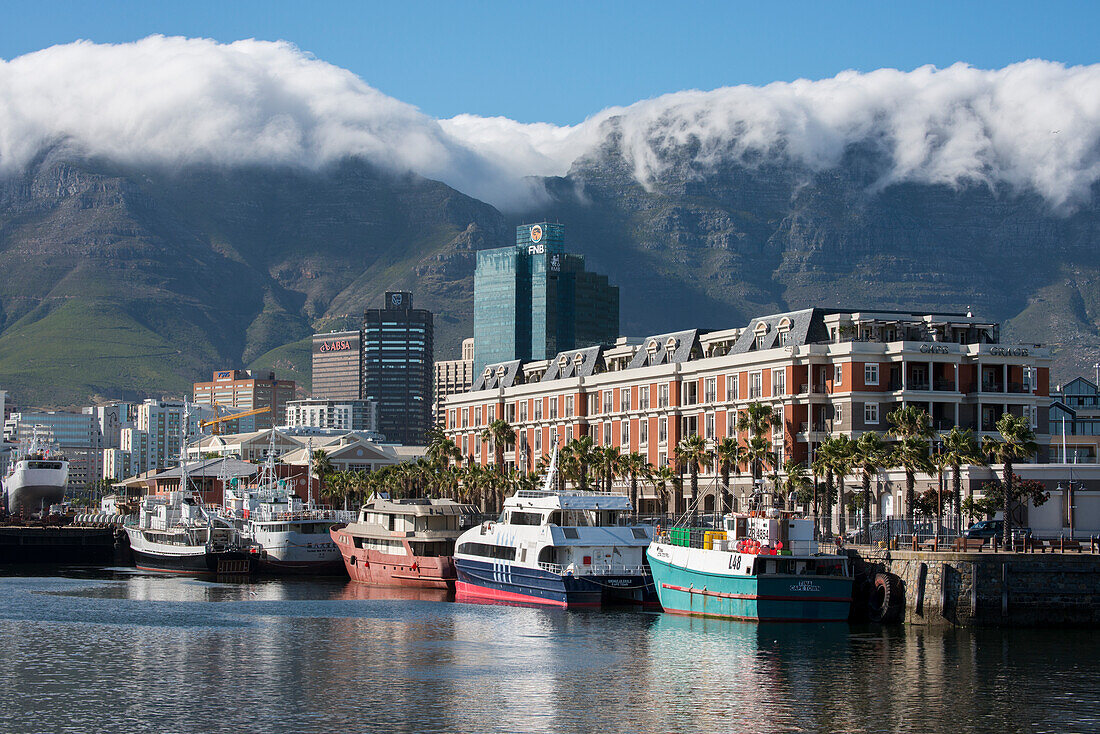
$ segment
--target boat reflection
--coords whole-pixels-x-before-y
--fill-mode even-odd
[[[330,598],[334,600],[393,601],[449,602],[454,600],[454,593],[447,589],[388,586],[378,586],[357,582],[347,582],[341,589]]]

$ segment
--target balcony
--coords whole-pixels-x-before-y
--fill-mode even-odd
[[[933,386],[935,391],[953,392],[956,390],[955,381],[952,379],[946,379],[936,378]]]
[[[1026,393],[1030,392],[1030,387],[1022,384],[1023,383],[1010,382],[1008,385],[1008,393]]]
[[[921,391],[927,391],[930,389],[928,380],[915,380],[911,379],[906,386],[906,390]]]
[[[982,383],[981,392],[1000,393],[1005,392],[1003,383],[987,381]]]

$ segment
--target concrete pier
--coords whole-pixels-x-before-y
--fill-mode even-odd
[[[1089,553],[1064,553],[944,552],[851,548],[847,551],[854,558],[857,571],[893,573],[901,579],[905,593],[905,623],[923,625],[1003,626],[1100,625],[1100,555]]]
[[[111,564],[117,562],[125,548],[118,537],[118,529],[112,526],[94,527],[69,525],[61,527],[51,526],[0,526],[0,563],[8,564],[29,563],[74,564]]]

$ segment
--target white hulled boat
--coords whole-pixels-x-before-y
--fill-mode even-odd
[[[226,517],[252,541],[259,553],[260,570],[275,573],[341,573],[344,567],[342,555],[328,532],[336,523],[353,521],[354,513],[345,513],[314,505],[310,496],[306,502],[291,491],[286,480],[277,478],[273,434],[268,456],[254,486],[242,487],[234,480],[223,481],[225,490],[224,510]],[[310,466],[306,476],[313,476]]]
[[[7,512],[18,515],[44,514],[51,504],[62,502],[68,478],[69,463],[57,446],[41,438],[39,427],[35,425],[30,442],[18,444],[2,482],[7,502]]]
[[[136,522],[125,527],[136,566],[142,569],[194,574],[246,574],[255,571],[258,557],[242,533],[227,520],[204,507],[199,499],[191,492],[187,466],[185,438],[187,434],[189,411],[185,405],[181,431],[180,489],[160,495],[148,495],[142,498]]]
[[[519,491],[505,501],[500,518],[468,530],[458,538],[454,559],[457,573],[456,590],[459,600],[487,600],[566,607],[597,606],[607,602],[657,603],[656,595],[644,552],[654,537],[652,526],[628,524],[632,509],[628,496],[621,494],[574,490],[556,491],[554,487],[557,457],[556,449],[542,490]]]

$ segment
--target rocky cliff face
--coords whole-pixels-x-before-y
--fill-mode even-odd
[[[904,184],[875,189],[876,163],[872,155],[855,150],[839,169],[817,174],[792,165],[762,164],[701,167],[689,163],[691,151],[667,152],[663,173],[646,188],[635,181],[629,166],[609,147],[575,164],[568,176],[549,182],[555,203],[545,209],[569,225],[569,241],[623,288],[623,331],[636,336],[686,326],[726,327],[744,323],[754,315],[813,305],[974,312],[1005,323],[1004,338],[1050,345],[1057,349],[1056,373],[1066,378],[1092,365],[1100,354],[1100,265],[1094,248],[1100,240],[1100,211],[1095,204],[1070,214],[1055,213],[1038,197],[976,185],[965,188]]]
[[[185,393],[194,379],[215,368],[248,365],[271,367],[305,382],[309,377],[308,336],[315,330],[348,326],[388,288],[412,289],[418,304],[436,311],[437,356],[452,359],[462,338],[471,333],[472,277],[476,250],[509,243],[515,223],[551,218],[567,224],[568,246],[622,288],[622,333],[641,335],[690,326],[722,328],[742,324],[756,314],[814,305],[974,312],[1005,322],[1005,338],[1050,344],[1059,350],[1056,376],[1067,377],[1097,361],[1100,318],[1100,220],[1096,204],[1069,214],[1055,214],[1039,198],[977,185],[958,189],[910,184],[874,188],[879,164],[872,152],[855,151],[836,169],[820,174],[777,160],[701,167],[689,150],[665,150],[662,171],[647,187],[641,185],[610,143],[576,163],[567,176],[545,181],[549,202],[509,216],[433,180],[385,174],[354,160],[319,171],[282,167],[197,167],[171,171],[128,168],[47,151],[19,176],[0,180],[0,385],[24,405],[77,405],[92,396],[116,397]]]

